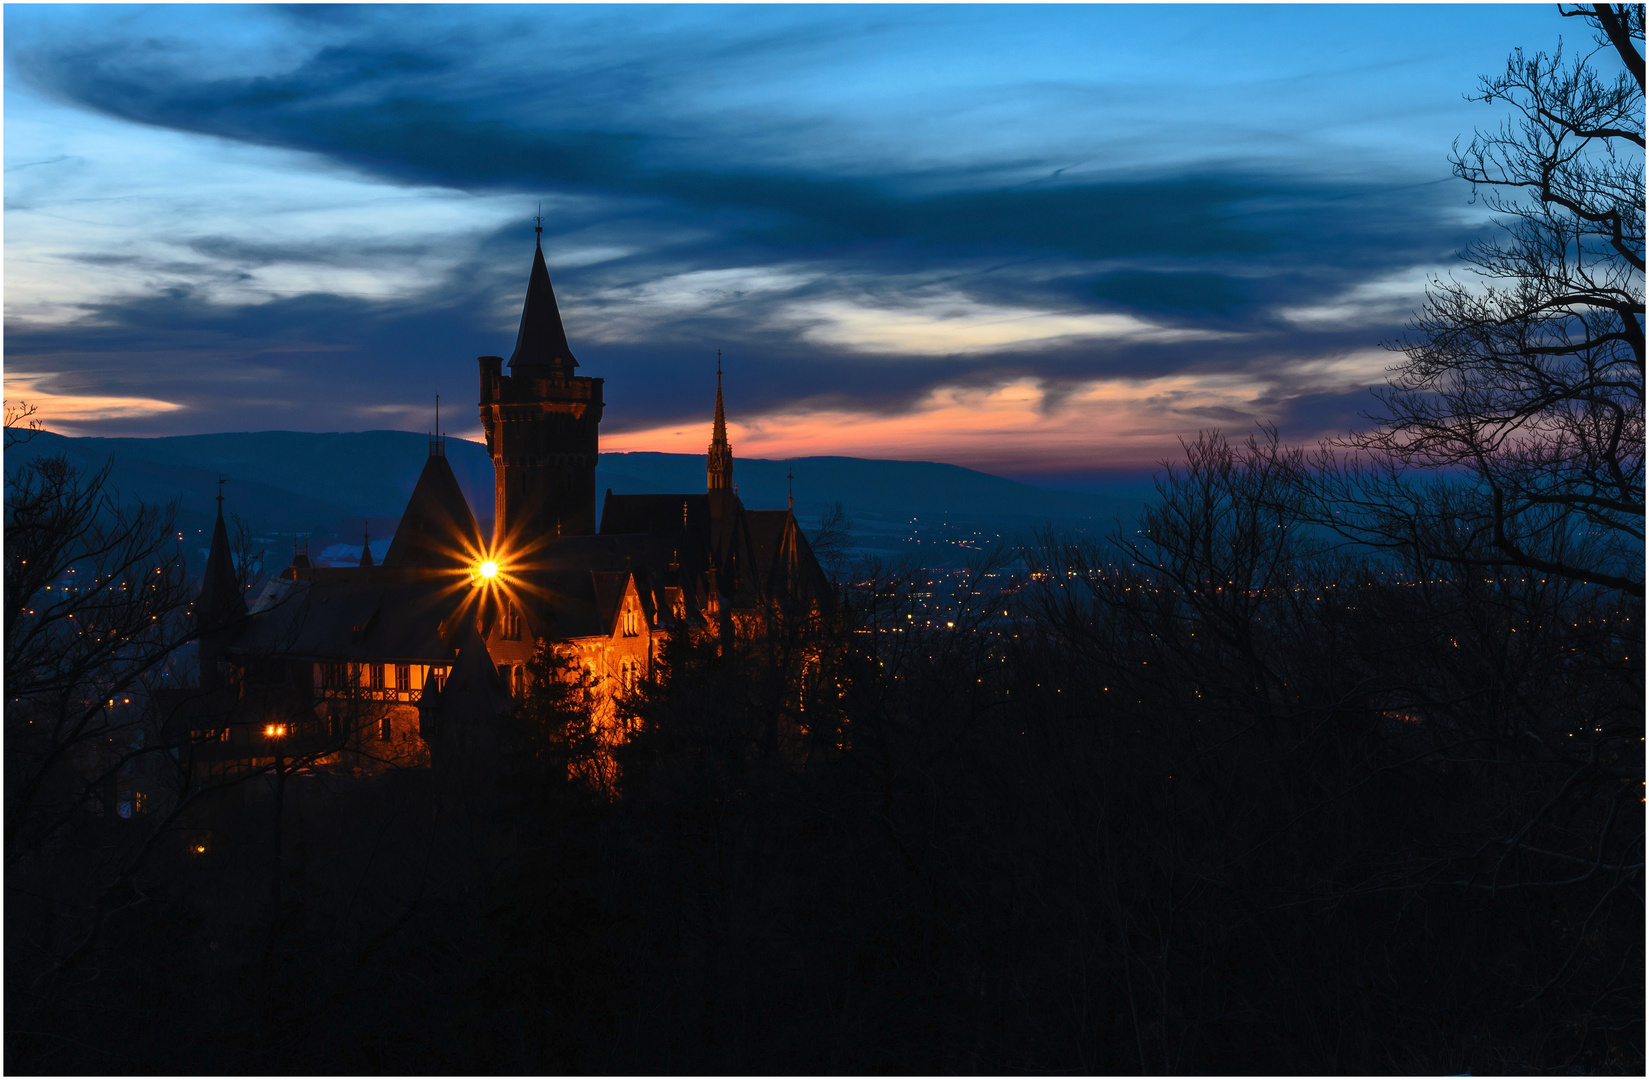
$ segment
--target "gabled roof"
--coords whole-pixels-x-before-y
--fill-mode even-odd
[[[469,590],[432,581],[377,582],[369,580],[291,581],[276,578],[265,587],[244,627],[230,645],[230,650],[241,654],[352,661],[450,663],[464,626],[474,624],[474,611],[463,606]]]
[[[708,496],[704,494],[613,494],[609,488],[603,505],[599,531],[600,535],[621,534],[669,534],[684,529],[695,530],[704,528],[709,520]]]
[[[565,373],[578,366],[568,344],[541,247],[536,246],[515,349],[508,361],[509,368],[516,374],[527,374],[519,368],[561,368]]]
[[[442,721],[484,722],[493,720],[507,714],[513,706],[513,699],[503,684],[485,644],[471,623],[466,631],[455,664],[442,689],[436,704]]]
[[[428,459],[409,500],[382,564],[387,567],[412,566],[465,568],[482,549],[479,529],[460,487],[444,455],[432,455]]]

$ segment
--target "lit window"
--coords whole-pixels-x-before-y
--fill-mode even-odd
[[[395,688],[398,693],[409,693],[411,688],[411,665],[399,664],[395,666]]]
[[[382,691],[384,687],[384,664],[372,664],[368,666],[369,688],[375,691]]]
[[[387,714],[380,718],[379,724],[378,737],[380,741],[387,741],[391,739],[392,731],[392,726],[391,719]]]

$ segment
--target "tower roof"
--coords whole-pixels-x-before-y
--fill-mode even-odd
[[[480,533],[472,512],[445,456],[431,454],[415,486],[383,561],[384,566],[463,567],[481,551]]]
[[[217,514],[196,611],[197,625],[204,627],[222,627],[238,617],[246,614],[247,608],[236,575],[222,509],[222,496],[220,487]]]
[[[516,345],[508,361],[510,369],[560,367],[568,371],[578,366],[568,344],[540,243],[536,244]]]

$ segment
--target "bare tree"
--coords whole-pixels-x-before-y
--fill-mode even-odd
[[[107,488],[108,465],[91,474],[56,456],[27,461],[7,480],[5,502],[5,560],[6,796],[5,853],[9,862],[26,842],[48,834],[79,806],[113,789],[119,773],[135,756],[157,751],[140,736],[142,703],[130,708],[143,683],[193,631],[184,615],[189,600],[183,560],[172,544],[172,509],[121,503]]]
[[[1455,171],[1496,216],[1501,233],[1462,252],[1469,276],[1435,281],[1408,334],[1391,346],[1404,355],[1380,397],[1374,428],[1339,443],[1351,460],[1326,454],[1328,522],[1363,539],[1396,543],[1467,564],[1519,566],[1643,596],[1644,480],[1644,112],[1643,7],[1634,5],[1595,5],[1564,11],[1596,28],[1598,48],[1579,57],[1513,52],[1503,73],[1483,79],[1474,100],[1511,106],[1517,115],[1450,156]],[[1451,481],[1446,496],[1416,474],[1439,474]],[[1606,74],[1617,60],[1626,70]]]
[[[41,421],[34,418],[38,412],[38,407],[26,401],[18,400],[4,402],[4,446],[8,449],[13,446],[28,442],[44,429]]]

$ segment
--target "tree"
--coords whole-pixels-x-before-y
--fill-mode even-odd
[[[1511,565],[1642,595],[1644,404],[1644,111],[1643,7],[1595,4],[1562,12],[1592,24],[1599,47],[1575,59],[1516,50],[1503,73],[1483,78],[1473,100],[1512,106],[1517,115],[1450,155],[1454,170],[1496,216],[1500,234],[1462,252],[1470,276],[1434,281],[1407,335],[1390,346],[1404,355],[1384,389],[1373,429],[1341,441],[1336,449],[1353,451],[1350,461],[1325,453],[1325,521],[1362,539],[1405,546],[1464,565]],[[1428,473],[1445,479],[1442,485],[1416,481]],[[1605,73],[1618,60],[1625,71]]]
[[[106,487],[108,466],[89,474],[59,455],[28,460],[6,479],[5,550],[6,807],[5,850],[7,861],[60,826],[70,815],[109,792],[135,759],[158,752],[154,740],[145,737],[142,695],[147,680],[193,632],[184,614],[189,600],[181,554],[172,546],[172,509],[121,503]],[[106,796],[102,809],[112,814],[115,800]]]

